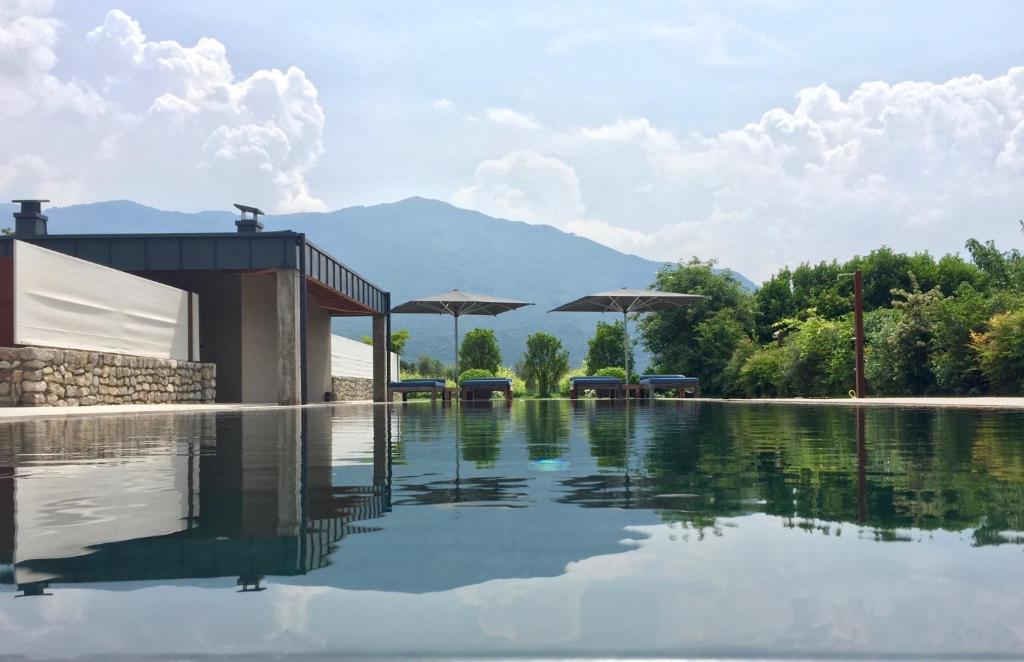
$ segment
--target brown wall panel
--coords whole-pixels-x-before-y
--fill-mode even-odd
[[[14,285],[13,281],[14,269],[13,256],[0,256],[0,346],[11,346],[14,342]]]

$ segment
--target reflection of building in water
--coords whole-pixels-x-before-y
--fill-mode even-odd
[[[374,462],[348,467],[341,474],[360,483],[335,486],[330,410],[261,411],[219,416],[208,414],[80,419],[5,426],[0,435],[0,492],[0,570],[0,582],[16,584],[29,595],[48,583],[166,580],[187,578],[238,577],[242,588],[251,588],[264,575],[299,575],[327,565],[331,548],[349,533],[367,530],[352,523],[379,517],[390,508],[390,487],[387,469],[387,411],[375,407],[373,426],[360,441]]]

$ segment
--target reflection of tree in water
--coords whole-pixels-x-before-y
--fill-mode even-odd
[[[868,527],[880,541],[902,539],[901,528],[973,530],[973,542],[978,545],[1020,541],[1024,525],[1024,450],[1018,430],[1024,429],[1024,414],[1001,412],[867,408],[865,414],[867,435],[863,495],[859,484],[854,408],[780,407],[745,405],[651,409],[633,442],[642,455],[642,463],[634,460],[628,481],[624,473],[577,477],[565,482],[569,491],[563,500],[583,506],[648,508],[658,511],[664,519],[700,528],[721,517],[756,511],[785,518],[789,526],[835,535],[844,522],[859,525]],[[600,458],[616,457],[606,449],[617,440],[615,434],[598,431],[598,439],[591,438],[592,452]],[[604,429],[612,430],[616,422],[608,420]]]
[[[636,417],[626,410],[626,406],[611,402],[598,401],[587,411],[587,431],[591,454],[596,460],[598,467],[602,469],[625,469],[629,442],[634,434]]]
[[[502,437],[507,424],[508,408],[502,403],[496,406],[486,402],[475,404],[461,403],[456,422],[458,427],[460,451],[462,459],[474,463],[476,468],[493,468],[499,456]]]
[[[531,461],[560,458],[568,450],[569,428],[569,412],[562,402],[547,400],[525,402],[520,421],[524,429],[528,454]]]
[[[525,507],[529,504],[526,500],[527,490],[526,481],[521,478],[487,477],[471,477],[457,480],[442,480],[416,484],[403,480],[401,497],[394,500],[395,505],[434,505],[454,502]]]

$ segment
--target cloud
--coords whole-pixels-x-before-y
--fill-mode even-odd
[[[447,112],[457,110],[455,103],[451,100],[447,98],[440,98],[432,101],[432,107],[436,110]]]
[[[247,201],[280,212],[324,209],[326,205],[311,192],[307,176],[323,153],[324,113],[315,87],[300,68],[264,69],[239,77],[233,70],[224,44],[205,36],[190,47],[174,41],[150,41],[137,21],[121,10],[110,10],[102,23],[85,36],[91,68],[101,72],[95,80],[60,80],[54,73],[59,22],[52,15],[51,2],[21,2],[0,11],[0,76],[7,95],[18,103],[1,105],[0,113],[13,114],[19,130],[0,133],[0,150],[9,155],[8,168],[0,173],[0,185],[12,195],[45,195],[60,203],[129,196],[178,209],[183,206],[222,207],[235,200]],[[36,177],[35,185],[7,172],[20,158],[22,163],[46,162],[47,172]]]
[[[49,16],[53,2],[41,0],[15,0],[0,4],[0,87],[4,94],[4,100],[0,107],[0,117],[6,117],[7,121],[40,112],[49,113],[65,110],[82,115],[98,115],[107,111],[107,105],[96,92],[75,81],[61,81],[51,73],[57,62],[55,50],[60,22]]]
[[[498,125],[511,128],[531,131],[541,129],[542,125],[529,116],[511,109],[505,108],[488,108],[485,114],[488,120]]]
[[[531,150],[518,150],[510,153],[499,159],[485,160],[476,167],[472,183],[456,191],[452,199],[456,205],[481,211],[490,215],[533,223],[541,223],[559,226],[570,220],[578,219],[583,213],[578,179],[572,167],[562,161]]]
[[[993,238],[1007,246],[1018,239],[1016,225],[1024,199],[1024,66],[989,79],[976,74],[942,82],[865,82],[846,97],[825,84],[797,91],[793,108],[770,108],[756,122],[711,135],[676,135],[644,118],[625,118],[606,124],[548,133],[530,144],[550,161],[509,156],[482,162],[458,201],[482,209],[504,207],[511,218],[536,218],[620,249],[658,259],[679,259],[694,255],[720,258],[722,263],[758,279],[783,265],[866,252],[884,243],[901,250],[956,251],[967,237]],[[548,161],[558,163],[560,171],[572,174],[572,184],[557,187],[571,203],[535,211],[532,185],[551,190]],[[515,191],[514,204],[496,204],[507,199],[506,188]]]
[[[551,55],[562,55],[576,50],[597,47],[628,50],[661,48],[692,61],[714,66],[761,65],[768,60],[791,61],[797,57],[796,53],[783,42],[732,17],[692,4],[681,6],[672,6],[656,20],[636,20],[636,13],[608,16],[598,13],[599,22],[581,25],[577,15],[571,23],[558,25],[546,49]]]

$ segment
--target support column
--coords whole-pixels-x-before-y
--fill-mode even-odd
[[[383,315],[375,315],[373,319],[373,398],[374,402],[386,402],[389,381],[388,366],[389,346],[387,340],[387,317]]]
[[[300,322],[300,276],[298,270],[278,270],[276,275],[277,351],[277,377],[278,405],[297,405],[302,403],[301,382]]]

